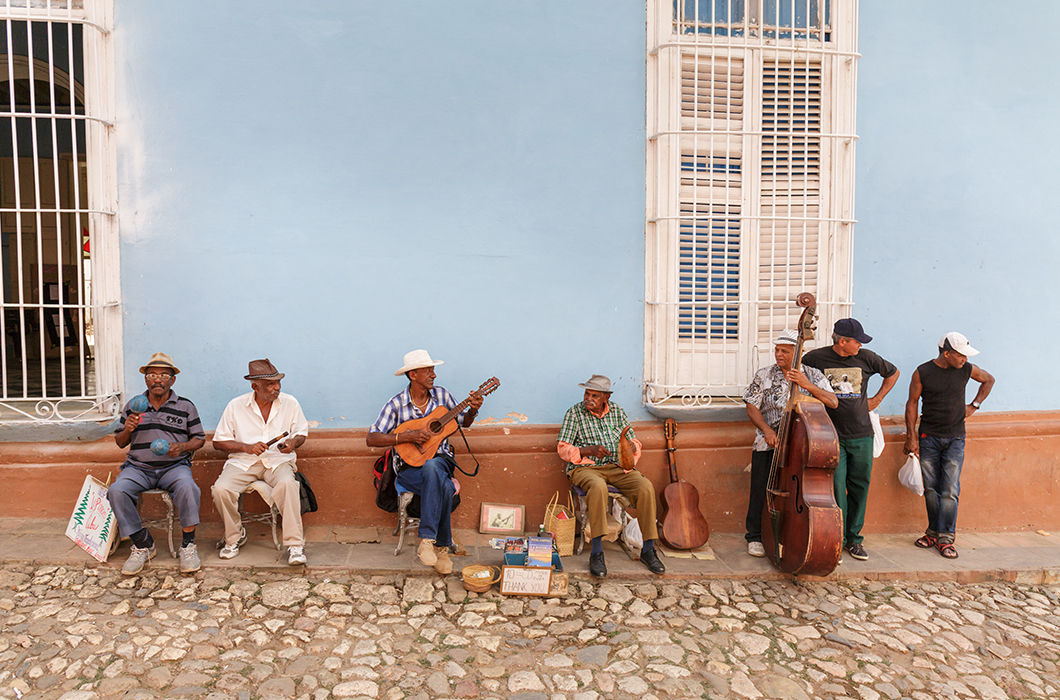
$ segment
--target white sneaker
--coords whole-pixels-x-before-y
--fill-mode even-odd
[[[765,557],[765,552],[764,545],[760,542],[756,541],[749,541],[747,544],[747,553],[753,557]]]
[[[289,565],[304,565],[307,563],[307,559],[304,553],[304,548],[300,546],[293,546],[289,548],[289,556],[288,561]]]
[[[181,573],[192,573],[200,570],[201,564],[197,549],[197,545],[193,542],[183,546],[178,550],[179,560],[179,569]]]
[[[220,559],[231,559],[237,556],[239,552],[239,548],[238,544],[230,545],[226,545],[221,548],[218,555]]]
[[[142,548],[132,545],[130,554],[120,571],[124,575],[134,575],[139,573],[144,567],[146,563],[156,555],[156,550],[153,544],[150,547]]]

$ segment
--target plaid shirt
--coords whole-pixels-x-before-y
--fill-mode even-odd
[[[790,385],[778,365],[774,364],[772,366],[758,370],[743,396],[745,402],[759,409],[765,421],[774,431],[779,427],[788,401]],[[832,388],[827,378],[821,370],[803,364],[802,369],[805,375],[817,386],[832,393]],[[761,430],[757,428],[752,451],[767,451],[773,449],[769,447]],[[800,394],[810,395],[808,391],[799,387]]]
[[[597,465],[616,463],[619,450],[618,442],[622,429],[630,423],[623,409],[616,404],[609,402],[607,411],[600,417],[594,415],[585,408],[584,404],[580,402],[566,411],[557,441],[578,447],[601,445],[608,450],[610,456],[593,458]],[[568,475],[576,465],[568,462],[565,470]],[[626,435],[631,439],[636,439],[632,427]]]
[[[408,388],[391,398],[383,407],[377,419],[369,429],[369,432],[389,433],[404,422],[415,419],[422,418],[441,405],[447,409],[455,407],[457,403],[452,395],[445,388],[436,386],[430,390],[427,405],[421,410],[413,404]],[[438,452],[453,458],[454,453],[446,438],[439,446]],[[394,452],[395,468],[399,469],[405,464]],[[469,409],[465,409],[457,418],[459,426],[463,424],[464,416]]]

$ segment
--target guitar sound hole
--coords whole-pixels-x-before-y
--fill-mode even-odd
[[[428,429],[433,433],[437,433],[441,431],[442,425],[436,421],[429,424]]]

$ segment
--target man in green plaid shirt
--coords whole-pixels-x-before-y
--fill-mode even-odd
[[[606,530],[608,484],[617,487],[636,509],[644,543],[640,556],[641,561],[654,573],[664,573],[665,569],[655,549],[657,534],[655,489],[651,482],[635,469],[624,469],[618,463],[620,434],[630,424],[623,409],[610,401],[611,383],[608,377],[594,374],[587,382],[578,385],[585,390],[583,400],[566,412],[558,438],[557,453],[567,463],[566,472],[573,485],[585,491],[592,535],[589,568],[592,576],[606,577],[606,567],[602,546],[602,537]],[[634,448],[633,464],[639,460],[642,450],[631,429],[627,433]]]

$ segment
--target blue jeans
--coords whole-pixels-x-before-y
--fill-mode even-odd
[[[426,461],[420,468],[403,465],[397,475],[397,484],[406,490],[420,496],[420,523],[418,534],[419,538],[433,540],[438,547],[452,545],[451,524],[452,501],[456,491],[452,481],[449,457],[439,456]]]
[[[920,461],[924,484],[924,494],[928,520],[927,534],[936,537],[942,542],[954,542],[960,486],[959,481],[963,464],[965,445],[965,437],[941,438],[921,435],[919,439]]]
[[[108,499],[114,512],[121,536],[127,537],[143,528],[142,521],[136,506],[138,496],[144,491],[158,488],[170,493],[183,527],[194,527],[199,523],[200,491],[194,480],[189,461],[185,460],[168,467],[157,469],[143,469],[130,464],[124,464],[118,476],[108,490]]]

